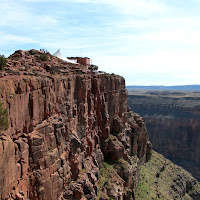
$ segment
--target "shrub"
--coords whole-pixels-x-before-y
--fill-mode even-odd
[[[34,77],[35,76],[39,76],[39,74],[36,70],[35,72],[33,72]]]
[[[92,71],[97,70],[98,70],[98,66],[96,65],[90,65],[89,69],[94,70]]]
[[[60,73],[59,72],[58,67],[54,66],[50,67],[49,70],[50,74]]]
[[[43,61],[47,61],[48,59],[48,57],[46,53],[42,54],[39,56],[39,59]]]
[[[27,66],[25,66],[25,71],[28,71],[29,67]]]
[[[39,52],[35,50],[31,50],[28,52],[32,55],[40,54],[39,53]]]
[[[6,66],[6,59],[4,55],[0,55],[0,71],[3,71]]]
[[[6,108],[5,110],[2,106],[2,104],[0,101],[0,131],[4,131],[8,129],[9,128],[8,117],[8,113]]]

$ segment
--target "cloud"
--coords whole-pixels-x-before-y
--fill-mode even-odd
[[[160,13],[165,11],[169,8],[167,6],[159,1],[153,0],[139,0],[141,1],[135,0],[123,0],[125,1],[117,0],[112,0],[108,1],[104,1],[104,3],[106,3],[116,7],[122,12],[126,14],[137,16],[146,16],[150,14]]]
[[[74,0],[73,3],[80,3],[97,5],[106,5],[110,6],[115,9],[118,9],[118,12],[122,12],[122,13],[131,15],[140,16],[145,16],[149,14],[154,14],[158,12],[159,13],[166,11],[166,10],[170,8],[165,4],[158,0],[113,0]],[[22,2],[32,2],[39,3],[43,2],[50,3],[55,2],[60,3],[71,3],[71,1],[69,0],[22,0]]]
[[[45,13],[46,14],[39,13],[34,10],[35,9],[26,4],[21,4],[17,2],[12,0],[8,1],[3,1],[3,2],[0,7],[0,18],[4,20],[0,20],[0,26],[12,27],[17,29],[22,28],[28,28],[31,30],[35,29],[34,28],[38,29],[38,27],[41,29],[49,27],[53,27],[57,25],[59,23],[55,16],[51,14],[49,15]]]
[[[200,31],[200,23],[199,4],[193,0],[184,3],[171,1],[151,0],[73,0],[18,0],[17,2],[13,0],[2,0],[0,10],[0,26],[1,48],[6,50],[7,54],[12,53],[10,49],[29,48],[46,48],[53,53],[60,47],[63,55],[70,56],[81,55],[81,50],[84,56],[92,57],[93,63],[99,65],[100,69],[113,73],[120,74],[126,77],[128,82],[135,80],[135,83],[145,80],[149,83],[153,82],[160,83],[165,80],[165,83],[175,81],[187,76],[191,78],[193,73],[195,74],[200,73],[197,67],[200,63],[198,56],[200,52],[200,43],[199,39]],[[195,9],[188,9],[195,5]],[[169,80],[166,80],[168,75]]]
[[[199,78],[200,70],[199,66],[200,62],[198,56],[199,58],[199,52],[193,53],[195,52],[185,52],[167,51],[163,51],[145,55],[127,56],[114,56],[94,57],[93,62],[99,66],[100,70],[121,75],[126,77],[126,81],[127,85],[133,84],[138,85],[143,84],[148,85],[157,84],[161,85],[186,84],[195,84],[199,83]]]
[[[11,43],[25,43],[23,44],[30,43],[36,43],[37,41],[29,37],[20,36],[9,34],[5,34],[1,32],[0,31],[1,45],[8,43],[6,42],[9,41]]]
[[[103,4],[112,7],[113,9],[117,9],[118,12],[124,14],[133,16],[137,16],[146,17],[152,14],[154,15],[157,14],[161,14],[169,10],[170,8],[165,4],[158,0],[122,0],[100,0],[102,1],[96,0],[74,0],[75,2],[84,3],[99,4]]]

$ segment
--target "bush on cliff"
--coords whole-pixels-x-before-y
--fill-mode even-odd
[[[48,57],[46,53],[42,53],[44,54],[40,54],[39,59],[39,60],[44,61],[48,61]]]
[[[8,118],[8,114],[7,109],[4,109],[1,102],[0,103],[0,131],[4,131],[8,129],[9,127]]]
[[[90,65],[89,69],[94,70],[92,71],[98,70],[98,66],[96,65]]]
[[[3,71],[6,66],[6,59],[4,55],[0,55],[0,71]]]

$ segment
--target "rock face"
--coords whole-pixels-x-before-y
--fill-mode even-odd
[[[134,111],[138,113],[145,118],[145,121],[149,135],[151,141],[155,150],[192,173],[193,176],[199,180],[200,180],[200,150],[199,146],[200,142],[200,97],[199,93],[184,92],[158,92],[154,91],[141,94],[133,95],[129,95],[129,105]]]
[[[129,110],[127,103],[127,93],[125,87],[125,82],[122,77],[113,75],[95,73],[89,70],[85,71],[76,67],[71,64],[64,63],[48,54],[45,54],[46,58],[42,59],[43,52],[33,51],[18,51],[8,59],[8,64],[7,71],[0,80],[0,96],[4,105],[8,109],[10,126],[7,131],[1,134],[0,141],[0,168],[1,172],[0,181],[0,199],[23,199],[28,198],[34,200],[39,199],[43,200],[68,199],[104,199],[111,196],[115,199],[134,199],[135,191],[138,180],[140,165],[150,158],[151,154],[151,145],[149,142],[143,118]],[[120,179],[114,183],[113,188],[120,192],[114,194],[107,190],[101,195],[99,184],[100,172],[103,162],[107,162],[118,163],[119,161],[127,164],[123,166],[126,170],[122,173],[119,168],[116,174]],[[50,69],[55,69],[53,73],[49,73]],[[26,68],[28,65],[28,72]],[[31,71],[33,67],[34,72]]]

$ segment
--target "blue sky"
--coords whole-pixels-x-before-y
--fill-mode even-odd
[[[8,56],[16,50],[20,49],[24,50],[45,48],[49,50],[52,54],[60,47],[62,55],[69,56],[86,56],[92,58],[92,63],[98,65],[100,70],[121,75],[126,78],[126,85],[171,85],[194,84],[200,84],[200,0],[97,0],[17,0],[0,0],[0,54]]]

